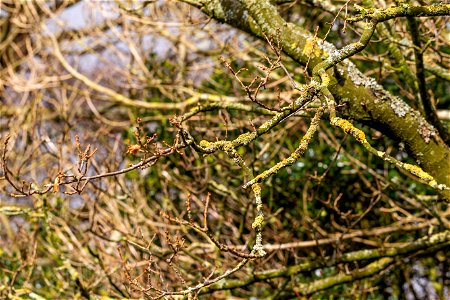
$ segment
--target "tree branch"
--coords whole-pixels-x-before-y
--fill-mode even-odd
[[[253,283],[275,278],[292,276],[302,272],[309,272],[315,269],[333,266],[339,263],[362,261],[372,259],[380,259],[362,268],[354,271],[349,274],[341,274],[307,283],[300,284],[297,288],[301,294],[310,294],[314,292],[328,288],[337,284],[351,281],[372,275],[384,269],[393,262],[393,257],[403,256],[422,250],[426,250],[432,247],[442,248],[450,245],[450,231],[446,231],[427,237],[423,238],[400,247],[390,248],[382,248],[367,250],[363,250],[346,253],[337,258],[327,257],[320,261],[316,260],[306,261],[300,264],[280,269],[257,272],[245,278],[237,280],[227,280],[210,286],[202,290],[201,294],[209,293],[220,290],[233,289],[247,286]]]
[[[399,142],[404,142],[407,150],[413,157],[419,161],[424,170],[428,172],[440,183],[450,186],[450,150],[434,128],[425,119],[421,114],[410,107],[401,99],[392,95],[388,92],[373,79],[362,74],[353,63],[345,60],[337,65],[335,69],[326,71],[330,77],[329,90],[338,104],[342,104],[337,112],[345,116],[365,123],[386,133]],[[271,38],[279,37],[280,45],[284,52],[297,62],[304,65],[309,61],[308,66],[310,72],[319,64],[336,55],[337,49],[329,43],[315,40],[310,32],[295,24],[287,22],[281,17],[276,8],[268,1],[244,0],[223,0],[209,1],[201,0],[196,2],[196,6],[201,8],[203,12],[219,21],[228,23],[264,40],[264,34]],[[379,10],[368,12],[364,17],[374,17],[378,21],[385,21],[396,17],[412,15],[425,16],[448,14],[449,5],[439,5],[437,11],[432,7],[415,7],[407,9],[391,9],[384,11]],[[441,195],[450,199],[450,192],[442,191]]]

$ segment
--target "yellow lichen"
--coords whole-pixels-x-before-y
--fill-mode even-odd
[[[235,143],[240,144],[248,144],[254,137],[255,139],[256,133],[254,132],[248,132],[243,134],[242,134],[237,137],[235,141]]]
[[[404,169],[408,171],[417,176],[423,180],[428,181],[434,181],[434,178],[429,174],[421,169],[420,167],[406,163],[404,163],[403,166]]]
[[[203,141],[200,141],[199,145],[203,148],[207,148],[210,147],[211,143],[205,140],[201,140]]]
[[[253,184],[252,187],[252,189],[255,195],[260,195],[261,193],[261,188],[259,184]]]
[[[317,46],[315,38],[310,38],[306,40],[305,46],[303,49],[302,54],[307,55],[305,56],[311,57],[320,56],[321,52],[318,46]]]
[[[353,124],[346,120],[338,117],[336,117],[331,120],[331,124],[335,126],[337,126],[344,130],[347,134],[351,134],[354,137],[360,142],[362,143],[366,142],[366,138],[364,132],[357,128],[353,126]]]
[[[223,150],[227,153],[229,154],[232,153],[235,155],[238,155],[236,154],[238,153],[234,150],[233,144],[230,142],[226,142],[223,146]],[[235,154],[234,152],[235,152],[236,152]]]
[[[329,75],[325,72],[324,71],[321,75],[322,85],[324,87],[328,87],[330,83],[330,79]]]
[[[257,216],[252,224],[252,227],[253,229],[258,227],[261,226],[264,220],[264,217],[260,215],[261,216]]]

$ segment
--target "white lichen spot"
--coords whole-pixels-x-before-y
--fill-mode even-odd
[[[253,248],[253,253],[254,251],[256,255],[261,256],[261,257],[266,255],[266,253],[263,248],[262,241],[262,236],[261,232],[258,232],[256,236],[256,240],[255,244]]]
[[[380,157],[383,157],[385,154],[385,152],[381,151],[377,151],[377,155]]]
[[[357,68],[353,63],[349,62],[347,64],[347,70],[349,78],[351,79],[354,84],[359,86],[363,84],[366,78],[365,77]]]
[[[438,184],[437,183],[436,188],[440,190],[445,190],[449,188],[445,185],[443,184],[442,184]]]
[[[383,88],[382,86],[378,84],[378,83],[374,78],[370,77],[366,77],[366,80],[364,82],[364,86],[371,89],[376,90],[382,90]]]
[[[359,86],[363,86],[370,89],[374,92],[375,95],[384,93],[384,89],[383,88],[374,78],[366,76],[351,62],[347,60],[343,61],[347,66],[348,77],[350,78],[355,85]],[[379,101],[377,100],[379,99],[375,98],[375,102]]]
[[[333,50],[335,51],[330,51],[332,52],[328,53],[329,55],[329,59],[332,61],[334,61],[338,59],[340,55],[340,52],[337,50]]]
[[[328,55],[331,55],[331,53],[337,51],[336,47],[332,44],[326,41],[320,40],[320,42],[318,44],[319,48],[324,51],[327,52]]]
[[[429,143],[430,141],[433,136],[436,136],[436,130],[433,126],[428,123],[420,116],[418,116],[418,120],[419,124],[418,131],[426,143]]]
[[[390,106],[393,110],[397,116],[401,117],[405,117],[406,115],[406,114],[410,112],[410,108],[407,104],[397,97],[392,97],[390,102]]]

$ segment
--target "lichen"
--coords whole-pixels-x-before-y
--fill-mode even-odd
[[[334,44],[328,42],[323,40],[320,40],[318,43],[319,48],[322,50],[322,55],[325,59],[329,57],[333,53],[337,53],[337,50]]]
[[[254,251],[256,255],[261,256],[261,257],[266,255],[266,253],[263,248],[262,241],[262,236],[261,232],[258,232],[256,236],[256,239],[255,244],[253,248],[253,253]]]
[[[205,140],[201,140],[203,141],[200,141],[199,145],[203,148],[207,148],[211,146],[211,143]]]
[[[420,167],[406,163],[404,163],[403,166],[404,169],[410,172],[423,180],[424,180],[431,183],[434,179],[431,175],[421,169]]]
[[[390,106],[393,110],[396,115],[400,117],[405,117],[407,113],[409,113],[411,109],[410,108],[408,105],[397,97],[392,97],[390,101]]]
[[[421,116],[418,116],[418,124],[419,122],[418,131],[419,133],[422,137],[426,143],[429,143],[432,137],[437,135],[436,129],[430,124],[425,121]]]
[[[262,215],[258,215],[260,216],[257,216],[252,224],[252,228],[254,229],[261,226],[264,221],[264,217]]]
[[[330,83],[330,79],[329,75],[325,72],[324,71],[321,75],[322,82],[322,86],[324,87],[328,87]]]
[[[236,152],[232,150],[234,150],[233,144],[231,142],[227,142],[223,145],[223,149],[226,153],[230,155],[231,153],[235,155],[231,155],[234,157],[238,154],[233,152]]]
[[[355,85],[359,86],[363,86],[370,89],[376,93],[374,94],[377,94],[384,90],[383,88],[374,78],[366,76],[351,62],[347,60],[343,61],[345,62],[347,68],[346,68],[348,76]]]
[[[403,168],[424,181],[429,185],[434,188],[438,190],[450,190],[449,186],[448,188],[445,184],[438,184],[436,180],[428,173],[422,170],[420,167],[406,163],[403,163],[402,166]]]
[[[396,115],[400,117],[404,117],[409,113],[413,118],[417,120],[419,124],[417,129],[419,133],[426,143],[429,143],[432,137],[437,135],[437,132],[435,128],[427,122],[425,120],[417,111],[412,110],[410,106],[409,106],[403,101],[397,97],[389,96],[389,105]]]
[[[237,137],[234,141],[235,144],[238,145],[245,145],[252,141],[255,137],[256,139],[256,132],[248,132],[243,134],[242,134]]]
[[[344,130],[347,134],[350,134],[361,143],[367,143],[367,141],[365,135],[363,131],[353,126],[353,124],[346,120],[338,117],[336,117],[331,120],[331,124],[335,126],[337,126]]]
[[[303,49],[302,54],[307,56],[309,57],[313,57],[320,56],[321,54],[321,52],[318,46],[317,45],[315,38],[307,38],[306,41],[305,45]]]
[[[353,63],[349,62],[348,62],[347,66],[347,70],[348,76],[355,85],[359,86],[363,84],[366,78],[365,77],[357,68]]]

